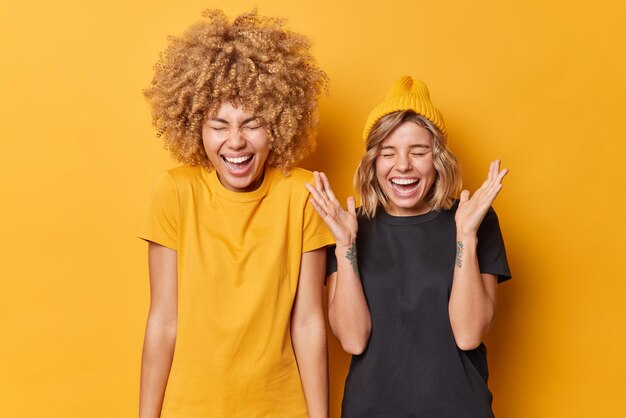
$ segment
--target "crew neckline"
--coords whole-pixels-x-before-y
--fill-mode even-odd
[[[427,222],[432,220],[436,218],[440,215],[441,211],[437,210],[432,210],[426,213],[418,215],[408,216],[398,216],[392,215],[388,213],[381,207],[376,215],[376,218],[385,223],[396,225],[400,225],[417,224]]]
[[[247,192],[237,192],[229,190],[223,186],[218,177],[216,170],[209,171],[205,169],[205,174],[207,177],[207,181],[210,188],[215,194],[230,201],[239,202],[251,202],[261,200],[267,193],[275,170],[271,167],[265,166],[262,184],[255,190]]]

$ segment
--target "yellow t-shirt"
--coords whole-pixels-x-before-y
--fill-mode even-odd
[[[287,178],[277,169],[267,167],[262,185],[255,191],[242,193],[229,191],[222,186],[216,174],[200,167],[179,167],[164,174],[156,184],[148,215],[140,233],[141,238],[176,250],[178,254],[178,321],[175,351],[162,409],[162,418],[253,417],[307,417],[306,406],[290,337],[290,316],[298,282],[301,254],[333,243],[332,236],[308,201],[309,194],[303,183],[313,181],[311,172],[294,167]]]

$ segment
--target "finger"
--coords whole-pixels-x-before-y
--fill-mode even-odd
[[[309,183],[305,183],[306,188],[308,189],[314,202],[322,209],[326,212],[327,212],[327,206],[319,191]]]
[[[508,169],[503,169],[497,173],[492,182],[491,181],[486,189],[486,190],[488,194],[493,193],[493,192],[497,187],[497,191],[499,191],[501,187],[500,187],[502,184],[502,180],[506,175],[508,173]]]
[[[486,182],[490,182],[493,178],[494,169],[494,165],[495,161],[491,161],[490,164],[489,168]]]
[[[337,200],[333,192],[328,179],[325,173],[321,172],[320,174],[322,182],[324,186],[326,192],[330,200],[334,201]]]
[[[315,183],[316,188],[320,194],[320,195],[324,194],[323,185],[320,177],[320,173],[317,171],[315,171],[313,172]]]
[[[315,200],[311,198],[309,200],[314,208],[318,214],[323,219],[325,218],[327,214],[319,205]]]
[[[319,193],[317,189],[311,184],[307,182],[306,184],[305,182],[305,186],[310,193],[312,198],[315,200],[319,199],[318,194],[319,196]]]
[[[464,203],[469,200],[470,193],[468,190],[463,190],[460,195],[460,203]]]
[[[500,169],[501,165],[501,161],[499,159],[495,161],[497,162],[496,163],[494,167],[494,180],[497,180],[500,172],[501,171]]]
[[[491,161],[489,167],[487,175],[487,177],[480,187],[480,189],[488,189],[490,185],[493,180],[493,171],[494,161]]]
[[[503,178],[508,174],[509,170],[506,168],[505,168],[501,170],[498,175],[497,180],[498,183],[501,183]]]
[[[498,184],[486,197],[485,201],[485,205],[488,204],[488,206],[491,206],[495,200],[503,186],[502,184]]]
[[[356,216],[356,205],[354,197],[350,196],[349,198],[348,196],[347,202],[348,212]]]
[[[494,200],[502,186],[501,184],[494,181],[489,186],[484,192],[481,197],[482,204],[489,205],[491,205],[491,202]]]
[[[481,187],[489,192],[501,181],[502,177],[500,177],[500,160],[493,160],[490,166],[490,171],[487,179]]]
[[[325,190],[324,185],[321,179],[320,173],[316,171],[314,171],[314,176],[316,187],[317,192],[319,197],[318,202],[319,204],[324,206],[327,211],[328,211],[328,206],[330,202],[329,201]]]

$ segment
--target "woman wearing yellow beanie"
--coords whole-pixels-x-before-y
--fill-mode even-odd
[[[330,228],[336,240],[335,250],[328,253],[329,323],[345,350],[354,354],[345,387],[342,417],[383,417],[478,418],[493,417],[491,406],[492,396],[487,385],[486,349],[480,340],[493,323],[495,316],[496,284],[511,278],[497,217],[491,206],[501,188],[507,169],[501,170],[499,161],[492,162],[485,183],[472,195],[465,189],[456,201],[461,184],[457,160],[448,148],[445,126],[440,112],[433,106],[425,83],[405,76],[397,81],[383,102],[374,108],[367,120],[363,135],[367,147],[354,179],[363,203],[357,211],[353,197],[348,198],[348,211],[342,209],[323,173],[315,173],[316,186],[306,185],[312,194],[314,206]]]

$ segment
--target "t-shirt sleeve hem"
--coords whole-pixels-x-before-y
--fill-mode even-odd
[[[331,234],[327,233],[327,234],[320,235],[313,237],[309,239],[303,243],[302,252],[303,253],[311,251],[334,244],[335,242]]]
[[[491,274],[495,276],[496,276],[498,284],[511,279],[512,277],[510,273],[506,272],[499,271],[499,272],[495,270],[491,270],[487,269],[488,270],[481,270],[480,273],[483,274]]]
[[[176,242],[166,237],[156,235],[152,234],[144,234],[137,235],[139,236],[137,237],[147,242],[153,242],[176,251],[178,250]]]
[[[497,280],[498,284],[499,284],[506,281],[510,280],[512,277],[509,275],[498,274],[497,276]]]

